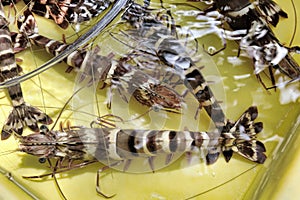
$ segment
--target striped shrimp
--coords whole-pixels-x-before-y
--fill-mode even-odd
[[[153,130],[120,129],[118,128],[99,128],[69,127],[56,131],[45,128],[41,128],[41,132],[32,133],[26,136],[18,136],[19,142],[19,151],[38,157],[40,161],[55,159],[56,163],[52,174],[63,172],[69,169],[82,167],[92,162],[96,159],[107,166],[98,170],[97,177],[96,189],[99,194],[105,197],[111,197],[101,191],[99,183],[100,173],[107,168],[112,168],[121,163],[125,163],[123,171],[127,171],[131,162],[139,158],[147,160],[151,171],[155,171],[154,161],[158,156],[163,155],[166,157],[165,166],[169,165],[174,154],[179,153],[187,153],[187,155],[194,153],[202,155],[207,164],[214,164],[222,152],[227,163],[230,160],[234,152],[253,162],[262,163],[266,160],[265,149],[264,144],[256,139],[256,135],[262,131],[263,125],[261,122],[254,122],[258,114],[256,106],[252,106],[246,110],[237,121],[237,122],[226,131],[224,131],[220,137],[216,137],[214,133],[198,132],[191,131]],[[38,176],[30,176],[26,178],[40,178],[48,174]],[[144,172],[145,168],[140,171],[134,171],[135,173]],[[78,163],[75,161],[83,161]]]
[[[24,128],[27,126],[34,131],[38,131],[39,129],[37,123],[39,122],[43,124],[52,124],[52,119],[42,111],[35,107],[31,106],[25,102],[23,96],[21,87],[20,83],[16,85],[12,86],[7,89],[12,103],[13,109],[10,113],[2,129],[1,136],[1,140],[8,139],[13,132],[15,132],[20,135],[22,134]],[[12,43],[7,19],[6,19],[2,4],[0,2],[0,19],[1,43],[0,50],[1,54],[0,73],[0,82],[2,82],[13,78],[19,75],[22,70],[20,66],[16,64],[15,55],[14,55]]]
[[[140,176],[134,176],[126,177],[124,181],[120,181],[119,188],[126,188],[131,195],[127,196],[127,192],[123,196],[118,192],[116,197],[122,199],[133,197],[141,199],[148,199],[152,198],[157,199],[161,199],[164,197],[168,199],[183,199],[191,196],[192,186],[197,187],[197,191],[200,193],[203,190],[207,190],[205,186],[209,185],[210,182],[205,179],[199,176],[199,172],[201,169],[197,168],[192,176],[188,176],[188,181],[183,183],[180,176],[182,172],[178,174],[173,173],[180,167],[179,164],[175,163],[175,167],[167,171],[163,169],[162,173],[159,171],[155,173],[149,173],[148,175],[149,179]],[[72,194],[74,197],[74,199],[79,197],[81,193],[87,194],[86,193],[87,190],[89,195],[89,193],[95,193],[94,191],[88,190],[92,187],[89,183],[93,183],[95,177],[94,173],[89,173],[98,170],[98,165],[96,168],[88,169],[83,172],[79,170],[80,171],[76,173],[81,173],[85,175],[92,174],[92,179],[88,182],[82,179],[82,177],[77,174],[75,176],[73,172],[67,173],[67,172],[62,175],[59,180],[60,184],[64,186],[63,181],[70,182],[70,198]],[[235,159],[230,164],[227,171],[224,167],[224,161],[222,160],[214,164],[220,164],[221,170],[221,174],[228,174],[238,169],[242,168],[241,163],[249,166],[251,162],[244,162],[240,159]],[[230,186],[225,188],[224,192],[228,193],[228,191],[240,191],[238,192],[229,192],[232,194],[241,194],[244,190],[248,188],[242,186],[243,183],[248,181],[248,177],[241,176],[240,179],[241,179],[239,187],[235,189]],[[38,183],[36,184],[46,183],[46,189],[42,197],[47,198],[51,198],[47,196],[49,191],[53,191],[50,183],[46,180],[44,181],[32,181],[31,184]],[[101,168],[99,172],[99,177],[102,183],[101,190],[106,192],[105,186],[111,187],[111,185],[107,183],[105,177],[100,176],[107,173],[101,173],[105,169]],[[20,160],[25,161],[22,166],[28,169],[32,166],[35,160],[34,158],[30,160],[25,154]],[[160,186],[161,180],[157,174],[164,174],[167,183],[166,187]],[[170,197],[160,193],[161,188],[172,188],[166,191],[168,195],[174,195]],[[211,173],[209,177],[211,181],[219,178],[218,174]],[[151,188],[153,196],[150,196],[145,189],[139,189],[145,187],[143,186]],[[50,174],[55,174],[63,171],[65,168],[62,167]],[[256,175],[259,172],[257,168],[253,169],[251,173]],[[37,166],[35,170],[44,170],[44,168],[48,169],[47,167],[43,167]],[[225,194],[224,194],[218,190],[215,192],[224,198]],[[35,174],[38,172],[28,172],[23,171],[20,173],[24,174],[25,173]],[[128,189],[132,182],[138,183],[128,190]],[[268,162],[266,162],[265,166],[261,167],[269,167]],[[117,172],[114,175],[118,182],[117,176]],[[93,199],[87,195],[85,198]],[[219,184],[220,180],[213,183]],[[183,174],[189,174],[183,170]],[[195,179],[201,180],[196,183]],[[130,165],[128,171],[131,169],[132,165]],[[148,158],[144,159],[148,163]],[[273,117],[272,115],[272,121],[275,121]],[[203,184],[199,184],[200,181],[204,183]],[[35,187],[39,190],[40,190],[40,187]],[[233,177],[227,176],[231,179]],[[268,115],[265,112],[264,115]],[[235,168],[235,164],[238,166]],[[65,187],[62,187],[63,191]],[[157,168],[156,164],[154,167]],[[149,166],[147,167],[151,170]],[[236,161],[239,163],[235,163]],[[143,195],[142,197],[139,195]],[[268,150],[269,153],[269,147]]]
[[[23,0],[28,6],[30,11],[46,18],[49,18],[54,20],[56,24],[60,26],[61,28],[66,29],[70,23],[73,24],[78,24],[87,21],[89,21],[100,14],[110,6],[113,1],[109,0],[59,0],[51,1],[45,0],[47,1],[35,0]]]
[[[45,71],[50,68],[54,65],[60,62],[70,54],[74,51],[80,47],[85,45],[91,40],[97,36],[116,18],[118,14],[122,12],[126,6],[130,1],[131,0],[120,0],[116,2],[115,2],[110,10],[106,13],[105,17],[96,22],[96,24],[86,32],[78,38],[64,50],[58,55],[51,59],[46,62],[39,67],[34,70],[30,72],[15,78],[0,83],[0,88],[6,88],[22,82],[31,78]]]
[[[170,70],[181,77],[185,85],[194,96],[199,103],[199,108],[204,108],[207,113],[220,131],[225,128],[228,122],[222,109],[219,103],[216,99],[213,93],[200,70],[201,68],[196,66],[196,63],[194,62],[189,54],[188,49],[183,45],[181,40],[177,39],[175,30],[173,30],[174,27],[171,23],[171,31],[168,26],[163,24],[159,18],[155,15],[153,15],[147,7],[134,3],[126,11],[122,17],[126,22],[135,28],[130,30],[129,28],[127,37],[131,38],[136,43],[136,47],[132,47],[138,52],[135,54],[143,55],[143,54],[156,56],[160,62],[164,64],[166,71]],[[166,15],[170,15],[168,11]]]
[[[232,30],[236,31],[247,30],[247,33],[244,34],[239,41],[239,48],[245,52],[253,60],[254,72],[257,76],[265,88],[266,88],[259,75],[264,70],[268,68],[273,87],[276,87],[273,72],[274,69],[279,69],[280,72],[288,77],[292,80],[299,80],[300,70],[299,65],[290,54],[295,52],[299,54],[300,50],[299,46],[291,47],[287,47],[281,43],[271,29],[269,24],[275,27],[279,22],[280,17],[287,18],[288,14],[281,9],[278,4],[271,0],[257,0],[252,2],[248,0],[242,1],[224,1],[214,0],[210,6],[196,18],[207,18],[207,20],[212,13],[217,13],[222,16],[219,20],[217,19],[213,21],[216,25],[218,20],[222,25],[226,21]],[[218,51],[213,54],[220,52]]]
[[[180,109],[183,102],[181,95],[176,92],[172,87],[163,83],[159,80],[147,74],[131,65],[126,61],[131,58],[125,56],[113,62],[113,57],[112,53],[107,56],[100,56],[99,54],[91,53],[92,51],[85,49],[78,49],[64,59],[65,63],[77,71],[84,71],[83,80],[85,76],[96,77],[97,80],[111,84],[120,89],[125,89],[127,93],[132,95],[142,104],[150,107],[159,108],[171,111],[176,112]],[[18,25],[20,30],[19,39],[17,36],[17,42],[14,49],[23,49],[27,47],[26,38],[23,37],[25,32],[27,39],[33,44],[45,48],[47,52],[55,56],[68,47],[68,44],[53,40],[39,34],[35,20],[33,16],[29,10],[25,10],[24,15],[18,20]],[[86,65],[91,62],[92,59],[95,64],[93,68],[94,75]]]

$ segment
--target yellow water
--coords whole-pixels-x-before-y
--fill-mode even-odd
[[[229,42],[225,51],[211,58],[204,55],[199,65],[206,64],[203,73],[208,81],[215,81],[212,85],[214,93],[224,109],[227,117],[233,120],[238,118],[250,105],[257,105],[259,112],[258,121],[263,121],[264,129],[258,138],[266,144],[268,158],[264,164],[255,166],[256,165],[236,155],[227,164],[222,157],[213,165],[208,166],[203,163],[195,163],[190,166],[186,166],[186,161],[184,156],[171,165],[154,173],[144,173],[138,174],[126,173],[115,170],[108,170],[101,173],[101,188],[108,194],[117,194],[113,199],[185,199],[191,197],[198,199],[206,198],[213,199],[222,198],[231,199],[276,198],[280,199],[289,193],[285,190],[287,182],[292,189],[296,177],[300,176],[295,168],[299,164],[297,147],[299,142],[297,126],[299,122],[298,117],[299,110],[298,101],[284,105],[280,104],[280,91],[275,91],[266,92],[253,74],[252,61],[246,58],[240,58],[241,64],[232,65],[228,61],[228,56],[232,60],[236,54],[237,44]],[[74,93],[76,72],[64,73],[66,66],[62,63],[36,77],[22,84],[24,97],[27,102],[44,110],[55,120],[66,101]],[[8,141],[1,141],[1,152],[0,161],[0,167],[12,173],[15,180],[21,183],[29,192],[42,199],[61,199],[54,181],[51,177],[40,180],[25,180],[22,176],[38,175],[49,172],[48,165],[39,163],[37,158],[19,152],[7,153],[17,147],[17,142],[11,137]],[[191,96],[186,96],[187,109],[183,111],[184,115],[178,115],[161,112],[153,113],[138,121],[133,121],[127,124],[121,124],[122,128],[137,125],[144,128],[160,128],[164,126],[169,129],[180,130],[186,127],[190,130],[206,130],[210,122],[203,110],[197,120],[192,119],[197,105]],[[57,176],[59,185],[68,199],[102,199],[95,191],[96,171],[103,166],[99,162],[84,168],[72,170]],[[40,65],[51,57],[42,49],[34,49],[19,53],[17,57],[23,60],[21,64],[25,73]],[[279,5],[289,13],[289,19],[282,20],[275,31],[282,42],[288,45],[291,36],[294,23],[294,18],[290,1],[278,0]],[[0,175],[0,199],[21,199],[31,199],[28,195],[4,176]],[[148,110],[143,106],[139,105],[132,99],[129,105],[115,96],[112,105],[112,113],[127,117]],[[67,36],[75,33],[71,28],[64,32],[50,21],[37,17],[40,33],[61,40],[63,32]],[[87,121],[78,115],[73,116],[71,104],[60,120],[70,119],[76,125],[86,125]],[[102,37],[99,44],[104,55],[108,53],[118,45],[106,36]],[[0,123],[4,122],[11,108],[9,101],[5,97],[0,99]],[[102,115],[107,113],[104,103],[106,91],[99,91],[99,104]],[[300,44],[299,34],[296,34],[294,45]],[[296,7],[300,9],[300,3],[295,1]],[[215,189],[211,189],[223,183],[227,183]],[[295,55],[296,60],[300,63],[300,57]],[[1,97],[7,93],[1,92]],[[205,42],[211,38],[204,38]],[[31,131],[26,130],[25,135]],[[23,8],[21,3],[18,7]]]

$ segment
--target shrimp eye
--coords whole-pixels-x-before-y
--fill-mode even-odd
[[[41,163],[45,163],[46,162],[46,158],[39,158],[39,162]]]
[[[25,16],[23,15],[19,15],[18,20],[18,22],[24,22],[25,20]]]
[[[47,126],[45,125],[41,125],[40,128],[40,133],[42,134],[46,134],[49,130]]]

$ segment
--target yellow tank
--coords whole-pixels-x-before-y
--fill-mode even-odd
[[[299,176],[299,128],[299,82],[290,84],[286,88],[266,91],[257,79],[253,72],[253,64],[251,60],[242,56],[236,59],[238,46],[236,42],[228,42],[225,50],[212,57],[206,54],[202,49],[202,42],[207,46],[221,47],[220,42],[215,36],[207,36],[199,40],[199,58],[198,66],[205,66],[202,71],[206,78],[211,84],[212,89],[229,119],[236,120],[249,106],[256,105],[259,113],[257,121],[262,121],[265,129],[257,136],[265,145],[267,150],[266,154],[268,158],[264,164],[255,164],[235,154],[228,164],[221,156],[215,164],[207,166],[203,161],[193,161],[189,166],[184,155],[177,159],[171,164],[152,173],[143,168],[148,167],[147,163],[136,164],[138,172],[147,171],[143,173],[126,172],[114,169],[109,169],[100,173],[100,185],[103,192],[108,195],[115,195],[112,199],[210,199],[217,199],[221,198],[230,199],[296,199]],[[39,163],[38,158],[16,151],[19,143],[12,137],[7,140],[1,141],[0,156],[0,199],[63,199],[52,176],[35,179],[25,179],[21,176],[33,176],[50,173],[48,162],[43,164]],[[76,72],[65,73],[67,67],[64,63],[60,63],[40,75],[22,83],[23,92],[26,102],[39,107],[56,121],[65,103],[80,86]],[[66,107],[58,121],[66,123],[69,119],[72,125],[79,125],[88,126],[98,113],[98,105],[101,116],[110,113],[118,115],[125,119],[133,118],[148,111],[146,107],[138,104],[132,97],[128,104],[115,94],[112,101],[112,108],[109,112],[105,103],[108,89],[101,90],[97,89],[98,104],[92,105],[94,101],[88,98],[95,91],[90,87],[74,95],[70,104]],[[131,120],[127,123],[117,123],[122,128],[167,129],[178,130],[205,131],[210,129],[212,124],[205,112],[201,110],[198,118],[194,119],[197,108],[197,103],[189,93],[185,98],[186,108],[182,109],[182,114],[175,114],[162,111],[150,113],[136,120]],[[105,166],[100,163],[95,163],[79,169],[73,169],[56,175],[58,185],[67,199],[103,199],[96,191],[96,179],[97,171]],[[277,27],[273,29],[281,42],[288,47],[296,21],[291,1],[276,0],[277,3],[289,14],[289,19],[281,19]],[[15,55],[22,60],[21,64],[24,74],[36,68],[52,57],[44,49],[33,47]],[[36,16],[40,33],[48,37],[61,40],[64,33],[67,42],[74,41],[78,36],[75,28],[71,26],[65,31],[49,20]],[[116,56],[130,49],[111,37],[107,31],[92,44],[99,44],[101,54],[106,55],[112,52]],[[177,18],[181,13],[191,14],[192,7],[174,4],[171,10],[176,11],[173,16],[183,27],[193,29],[192,24]],[[0,101],[0,126],[2,126],[11,109],[9,101],[5,96],[3,89]],[[292,46],[300,44],[300,38],[297,30]],[[81,26],[80,30],[93,25],[97,19]],[[262,79],[267,85],[271,85],[270,80],[262,73]],[[20,1],[17,5],[18,14],[25,5]],[[300,1],[294,1],[296,10],[300,10]],[[300,55],[294,55],[295,60],[300,64]],[[175,1],[170,0],[164,3],[168,6]],[[152,3],[152,7],[160,8],[158,3]],[[15,23],[11,22],[11,29],[16,30]],[[93,112],[93,116],[83,113],[83,111]],[[278,82],[281,76],[276,73],[275,77]],[[30,134],[30,130],[25,129],[24,135]],[[59,123],[53,128],[59,130]],[[184,20],[193,18],[184,17]],[[114,23],[119,22],[119,17]],[[11,10],[11,15],[15,13]]]

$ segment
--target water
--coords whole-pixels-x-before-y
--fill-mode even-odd
[[[213,81],[212,88],[218,100],[222,101],[221,105],[225,111],[228,118],[235,120],[251,105],[257,105],[259,113],[257,121],[264,121],[264,130],[258,136],[266,145],[268,158],[263,165],[256,165],[236,155],[227,164],[222,157],[214,165],[208,166],[203,163],[197,163],[187,167],[184,156],[171,165],[154,173],[144,173],[140,174],[126,173],[115,170],[109,170],[102,172],[100,182],[102,190],[107,194],[118,194],[112,199],[185,199],[190,197],[215,199],[219,198],[238,199],[260,197],[273,197],[272,191],[281,190],[282,185],[277,185],[278,176],[283,176],[292,166],[293,162],[288,162],[297,156],[292,153],[299,142],[297,135],[298,130],[294,128],[296,123],[299,112],[298,100],[283,105],[280,101],[281,91],[265,91],[253,74],[252,62],[248,59],[243,57],[236,60],[237,44],[230,41],[226,49],[213,57],[203,56],[208,61],[202,72],[208,81]],[[74,84],[76,77],[76,73],[72,72],[68,74],[64,73],[66,66],[62,63],[37,77],[22,84],[26,101],[43,109],[55,120],[61,108],[74,91]],[[0,166],[11,172],[17,181],[21,183],[30,191],[41,199],[49,199],[49,191],[51,191],[51,199],[60,199],[59,193],[51,177],[40,180],[26,180],[21,177],[42,174],[49,172],[47,163],[40,164],[37,158],[18,152],[0,155]],[[205,130],[209,127],[210,121],[203,110],[197,120],[193,119],[194,111],[198,106],[191,96],[186,96],[189,113],[186,109],[184,116],[166,113],[153,113],[142,120],[123,125],[129,127],[136,123],[145,128],[165,126],[170,129],[183,129],[185,125],[191,130]],[[103,166],[99,162],[81,169],[72,170],[57,176],[59,185],[68,199],[72,199],[84,197],[90,199],[101,199],[95,191],[96,171]],[[33,51],[27,51],[16,56],[23,59],[22,65],[25,74],[51,57],[41,49],[33,49]],[[131,100],[129,105],[115,96],[111,112],[126,116],[144,112],[148,109]],[[277,2],[290,14],[289,19],[281,21],[275,31],[282,42],[288,45],[292,30],[286,34],[286,30],[294,24],[291,4],[282,0]],[[72,35],[73,30],[63,31],[52,23],[38,17],[40,32],[61,40],[61,34]],[[5,194],[1,194],[4,199],[9,195],[15,198],[31,198],[4,177],[0,176],[1,186],[10,191]],[[105,55],[114,48],[114,53],[118,54],[125,50],[114,47],[119,45],[106,37],[97,39],[101,42],[101,51]],[[76,126],[81,122],[85,125],[88,121],[76,116],[70,104],[60,120],[70,119]],[[2,97],[0,111],[0,122],[4,122],[11,108],[7,99]],[[11,137],[8,141],[1,141],[1,153],[17,148],[17,142]],[[99,92],[98,98],[101,114],[107,114],[106,105],[102,103],[106,100],[106,90]],[[205,46],[213,45],[220,48],[220,41],[210,42],[217,37],[204,37]],[[237,178],[218,188],[203,194],[202,193],[230,180],[237,176]],[[294,43],[296,45],[300,43],[300,37],[296,36]],[[158,117],[162,120],[159,124],[153,120]],[[296,54],[295,58],[300,62],[300,58]],[[123,112],[119,112],[120,108],[125,108]],[[93,114],[98,114],[96,108]],[[295,2],[298,9],[300,4]],[[267,84],[268,79],[263,77]],[[31,132],[27,130],[24,134]],[[178,8],[183,9],[183,5]],[[187,26],[184,22],[182,26]]]

